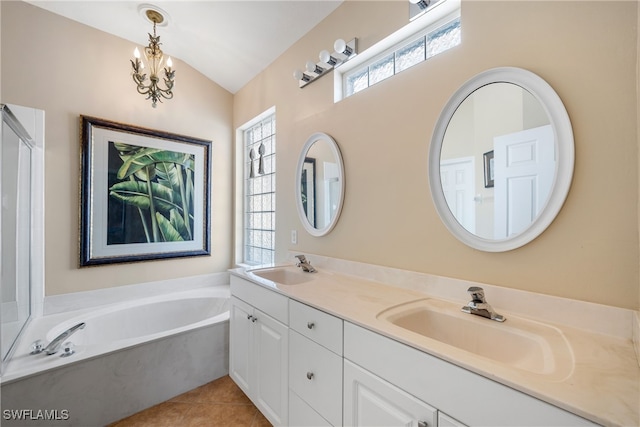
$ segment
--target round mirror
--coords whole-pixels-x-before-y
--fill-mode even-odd
[[[344,172],[341,154],[335,140],[325,133],[314,133],[307,140],[301,152],[296,171],[296,192],[297,208],[302,224],[309,233],[315,236],[323,236],[332,230],[337,222],[342,207],[344,194]]]
[[[459,240],[476,249],[495,252],[512,250],[528,243],[542,233],[552,222],[560,210],[569,191],[574,168],[574,143],[570,120],[562,102],[554,90],[540,77],[524,69],[506,67],[485,71],[466,82],[452,97],[445,106],[434,129],[429,155],[429,183],[436,208],[445,225]]]

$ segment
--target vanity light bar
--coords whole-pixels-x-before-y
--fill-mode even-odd
[[[323,76],[336,67],[346,62],[357,55],[357,37],[348,42],[348,43],[341,39],[336,40],[334,44],[334,52],[330,53],[325,50],[321,51],[319,55],[320,62],[315,63],[311,60],[306,63],[304,72],[298,69],[293,72],[293,76],[298,82],[301,89],[310,83]]]

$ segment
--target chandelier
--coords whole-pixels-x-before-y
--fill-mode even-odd
[[[164,20],[164,16],[157,11],[149,8],[146,12],[147,17],[153,24],[153,36],[149,33],[149,45],[144,48],[144,54],[150,73],[147,84],[147,75],[144,71],[145,65],[140,58],[140,53],[137,46],[134,51],[134,59],[130,61],[133,69],[132,77],[137,87],[137,92],[152,100],[152,107],[156,108],[158,101],[162,103],[162,98],[167,99],[173,98],[173,90],[175,75],[175,70],[172,70],[172,63],[171,58],[167,58],[165,67],[164,55],[160,47],[160,36],[156,36],[156,24],[161,24]],[[160,87],[160,80],[159,73],[162,69],[164,73],[164,89]]]

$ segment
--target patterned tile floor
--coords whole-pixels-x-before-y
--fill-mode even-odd
[[[271,425],[268,421],[229,377],[225,376],[174,398],[111,424],[109,427],[199,427],[270,427]]]

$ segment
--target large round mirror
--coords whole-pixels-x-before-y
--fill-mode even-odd
[[[574,159],[574,143],[570,120],[562,102],[554,90],[540,77],[524,69],[506,67],[485,71],[465,83],[452,97],[444,108],[434,130],[429,155],[429,182],[436,208],[445,225],[459,240],[476,249],[495,252],[512,250],[524,245],[537,237],[550,225],[560,210],[568,193],[573,173]]]
[[[333,229],[336,224],[342,208],[344,193],[344,171],[341,153],[335,140],[325,133],[314,133],[307,140],[301,152],[296,171],[296,192],[297,208],[302,224],[309,233],[315,236],[323,236]]]

